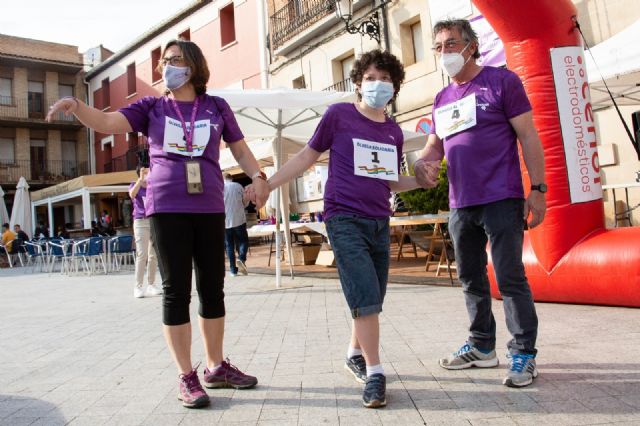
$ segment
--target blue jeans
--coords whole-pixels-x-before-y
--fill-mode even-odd
[[[236,247],[236,239],[237,241],[238,257],[242,262],[246,262],[249,241],[247,232],[246,223],[235,227],[225,229],[225,247],[230,266],[230,271],[235,274],[237,274],[238,270],[236,266],[236,259],[235,255]]]
[[[342,288],[353,318],[381,313],[387,285],[389,266],[389,219],[371,219],[348,215],[339,215],[329,218],[325,223],[329,238],[335,257]]]
[[[511,353],[536,354],[535,344],[537,338],[538,320],[534,304],[522,261],[524,224],[523,215],[523,199],[506,199],[488,204],[451,210],[449,229],[454,245],[459,278],[463,288],[467,309],[471,324],[469,342],[482,350],[491,350],[495,348],[496,340],[496,324],[491,307],[490,286],[487,271],[487,260],[486,245],[489,240],[493,265],[495,270],[498,287],[502,297],[507,327],[512,337],[507,346]]]

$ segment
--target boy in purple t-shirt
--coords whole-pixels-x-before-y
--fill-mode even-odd
[[[358,102],[353,104],[342,103],[329,106],[308,145],[269,179],[270,188],[274,189],[299,175],[313,165],[323,151],[330,150],[329,173],[324,196],[324,218],[332,248],[335,255],[342,288],[353,318],[353,329],[345,366],[359,382],[364,383],[363,403],[366,407],[375,408],[386,405],[386,380],[379,356],[379,318],[386,290],[389,265],[389,243],[390,190],[400,192],[416,188],[417,184],[414,177],[400,176],[400,162],[402,154],[403,134],[398,125],[386,115],[385,108],[396,96],[404,77],[404,68],[396,57],[389,53],[376,50],[362,55],[354,65],[350,76],[357,88]]]
[[[200,304],[198,321],[203,339],[206,357],[204,376],[205,386],[209,388],[231,387],[248,388],[256,385],[258,379],[243,373],[223,358],[223,344],[225,308],[223,291],[225,270],[223,181],[218,160],[222,135],[244,172],[254,180],[256,206],[261,207],[268,197],[269,188],[256,160],[246,144],[230,107],[223,99],[206,95],[206,87],[210,74],[204,55],[195,43],[185,40],[171,40],[165,47],[158,67],[167,88],[166,96],[143,98],[116,112],[107,113],[90,107],[72,96],[55,102],[47,116],[49,122],[57,112],[73,113],[84,125],[106,134],[141,132],[147,136],[149,143],[150,165],[145,210],[151,221],[151,230],[163,281],[163,332],[179,373],[178,396],[185,407],[198,408],[210,404],[191,359],[191,331],[190,312],[192,265],[195,269],[196,283]]]
[[[433,127],[426,146],[414,167],[417,180],[426,187],[435,185],[440,160],[446,155],[451,211],[448,227],[454,243],[459,277],[463,287],[468,314],[471,320],[469,339],[456,352],[439,361],[441,367],[454,370],[475,367],[494,367],[499,365],[495,350],[496,326],[491,309],[491,300],[487,268],[486,246],[489,240],[493,264],[505,308],[507,327],[513,337],[508,343],[509,372],[502,382],[507,386],[520,387],[529,385],[537,375],[535,359],[538,322],[534,304],[522,261],[524,224],[530,214],[529,227],[533,228],[543,220],[546,211],[543,150],[532,120],[531,107],[518,76],[506,69],[478,66],[475,61],[479,56],[477,36],[467,20],[438,21],[434,28],[434,50],[440,57],[440,67],[450,76],[452,83],[437,94],[433,107]],[[521,144],[523,156],[532,185],[531,191],[525,201],[518,154],[517,139]]]

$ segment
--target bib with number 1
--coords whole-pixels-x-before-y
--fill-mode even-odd
[[[473,93],[459,100],[437,108],[434,113],[435,122],[437,123],[436,128],[436,132],[439,138],[443,139],[446,137],[470,128],[476,125],[476,98],[475,93]]]
[[[385,180],[389,180],[398,181],[398,164],[397,147],[393,145],[379,143],[361,139],[353,138],[354,158],[354,175]]]

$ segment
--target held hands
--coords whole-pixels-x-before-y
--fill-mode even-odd
[[[76,112],[79,106],[79,101],[74,97],[64,97],[59,100],[52,105],[49,109],[49,111],[45,119],[48,122],[50,122],[54,119],[54,115],[59,112],[64,112],[65,117],[66,117]]]
[[[527,223],[529,229],[536,228],[544,219],[546,211],[546,200],[544,194],[533,189],[525,201],[523,218]],[[529,220],[529,215],[531,215],[531,219]]]
[[[257,208],[261,208],[266,202],[269,196],[271,189],[267,181],[258,178],[254,180],[252,184],[251,184],[245,188],[243,197],[244,201],[248,200],[255,204]]]
[[[436,186],[438,182],[438,176],[441,165],[441,162],[438,160],[426,160],[423,158],[419,158],[414,164],[414,171],[416,179],[419,185],[423,188],[432,188]]]

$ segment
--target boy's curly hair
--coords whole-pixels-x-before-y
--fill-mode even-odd
[[[404,67],[397,57],[387,51],[376,49],[362,54],[359,59],[355,62],[350,74],[351,81],[357,85],[361,84],[365,72],[372,64],[379,70],[389,72],[394,88],[394,95],[389,102],[393,102],[396,98],[405,77]],[[358,100],[361,101],[361,93],[357,91]]]

